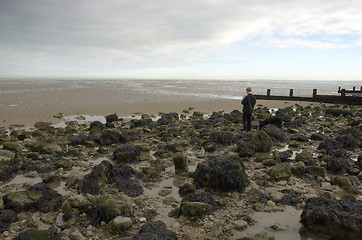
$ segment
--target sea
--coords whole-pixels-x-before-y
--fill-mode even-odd
[[[31,91],[64,90],[78,88],[103,88],[101,87],[127,89],[132,92],[134,97],[140,96],[151,93],[158,96],[193,97],[204,99],[241,99],[245,92],[246,87],[251,87],[254,94],[260,94],[265,95],[270,88],[271,95],[282,96],[289,96],[290,89],[293,89],[294,96],[311,97],[314,89],[317,89],[317,94],[322,95],[339,95],[338,90],[340,87],[350,91],[354,86],[358,91],[362,85],[362,81],[330,81],[274,80],[212,80],[179,80],[171,79],[167,80],[143,79],[58,79],[51,78],[47,79],[18,79],[0,78],[0,94],[13,93],[23,93]]]

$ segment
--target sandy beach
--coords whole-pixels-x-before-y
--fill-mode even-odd
[[[56,85],[49,85],[45,88],[35,85],[26,86],[20,84],[13,85],[7,89],[3,87],[1,95],[0,110],[1,114],[0,121],[0,126],[4,127],[8,127],[13,124],[23,124],[28,127],[39,121],[45,121],[55,123],[60,122],[64,120],[53,117],[61,115],[64,116],[83,115],[104,116],[110,114],[115,113],[120,117],[125,117],[137,114],[153,114],[173,112],[181,113],[186,109],[192,107],[197,111],[208,113],[220,111],[230,112],[235,109],[241,110],[242,107],[239,99],[223,99],[188,96],[160,95],[154,92],[140,92],[135,89],[110,86],[90,86],[86,88],[63,88]],[[263,100],[259,100],[256,104],[272,108],[282,108],[296,104],[305,105],[311,103],[303,102],[292,102]]]

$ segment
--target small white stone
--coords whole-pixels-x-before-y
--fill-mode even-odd
[[[141,222],[139,223],[146,223],[147,221],[148,220],[144,217],[141,217],[139,221]]]

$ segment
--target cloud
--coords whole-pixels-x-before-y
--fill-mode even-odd
[[[232,52],[236,48],[247,48],[249,40],[262,39],[258,44],[267,47],[296,47],[328,49],[332,48],[361,47],[362,29],[362,0],[333,0],[329,1],[315,0],[296,1],[270,0],[255,1],[247,0],[209,0],[191,1],[157,0],[153,1],[133,0],[109,0],[105,1],[89,0],[66,0],[58,1],[36,0],[24,0],[10,1],[0,0],[0,48],[5,49],[0,55],[1,70],[10,67],[16,70],[15,63],[27,65],[44,65],[48,67],[52,64],[54,69],[81,67],[91,66],[108,69],[112,66],[120,68],[130,68],[140,66],[180,65],[211,58],[216,54],[224,54]],[[345,42],[342,37],[338,42],[331,38],[338,39],[340,35],[350,35],[355,37],[355,43]],[[310,39],[311,36],[321,36],[321,39]]]

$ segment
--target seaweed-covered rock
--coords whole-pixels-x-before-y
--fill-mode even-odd
[[[274,143],[275,142],[285,142],[287,140],[287,136],[286,135],[281,128],[278,127],[272,124],[269,124],[265,126],[261,129],[264,131],[270,136]]]
[[[326,168],[328,172],[336,174],[343,174],[349,171],[350,167],[348,160],[344,158],[331,158],[328,162]]]
[[[47,212],[57,210],[61,205],[62,199],[61,195],[43,183],[39,183],[34,185],[30,187],[25,191],[12,192],[4,195],[3,198],[4,204],[7,209],[12,209],[17,212],[25,211],[32,209],[44,212]]]
[[[284,194],[281,200],[281,203],[285,205],[290,205],[292,206],[298,203],[301,203],[303,200],[301,193],[294,191],[296,190],[290,189],[285,189],[281,191]]]
[[[98,140],[100,144],[104,146],[108,146],[112,144],[115,144],[120,142],[120,135],[118,131],[114,130],[104,130],[101,134]]]
[[[351,240],[360,239],[362,232],[362,202],[357,200],[351,196],[341,198],[341,200],[333,200],[319,197],[311,198],[306,201],[306,205],[301,216],[301,222],[305,228],[319,235],[325,236],[325,235],[333,237],[336,239],[342,239]]]
[[[90,193],[88,194],[96,195],[100,193],[100,188],[101,190],[102,185],[106,184],[107,179],[110,177],[111,171],[113,167],[111,163],[107,161],[102,161],[102,162],[94,167],[91,173],[87,174],[83,179],[81,179],[78,185],[78,190],[83,194]]]
[[[17,220],[17,216],[15,212],[13,210],[7,209],[0,209],[0,233],[4,233],[3,232],[8,230],[11,224],[16,220]]]
[[[1,168],[0,171],[0,181],[4,181],[8,180],[13,177],[14,177],[16,173],[20,170],[17,165],[14,164],[13,166],[12,164],[7,167]]]
[[[117,233],[121,233],[125,231],[126,229],[130,227],[132,223],[132,219],[128,217],[117,216],[111,221],[110,221],[109,225],[112,232]]]
[[[280,164],[275,166],[270,169],[269,174],[272,178],[273,180],[278,181],[284,180],[288,180],[292,175],[291,167],[289,165],[285,164]]]
[[[166,125],[179,121],[179,115],[175,112],[170,112],[172,113],[163,114],[161,118],[159,120],[158,118],[157,124],[160,125]]]
[[[188,172],[188,163],[187,156],[183,154],[179,153],[176,154],[172,157],[174,158],[172,158],[175,169],[176,174],[187,172]]]
[[[78,209],[82,211],[86,209],[90,204],[90,201],[85,196],[81,195],[71,195],[65,200],[62,206],[62,211],[65,212],[74,208]]]
[[[222,192],[231,192],[235,191],[239,192],[243,192],[248,184],[247,180],[247,176],[245,172],[244,166],[240,158],[234,155],[229,156],[223,156],[211,157],[209,160],[199,163],[195,171],[194,176],[194,181],[197,188],[206,188]]]
[[[272,146],[272,140],[267,133],[261,130],[262,131],[259,131],[255,134],[253,136],[249,142],[251,144],[255,146],[256,146],[258,152],[269,152]]]
[[[30,230],[19,234],[14,240],[52,240],[50,233],[46,230]]]
[[[279,128],[282,128],[282,124],[283,122],[281,118],[279,117],[271,117],[267,118],[263,121],[260,123],[259,128],[261,130],[262,130],[264,126],[271,124],[274,125]]]
[[[318,149],[326,149],[327,154],[332,150],[336,149],[340,149],[343,148],[343,144],[340,142],[334,139],[330,138],[326,138],[326,139],[322,141],[319,145]]]
[[[313,154],[306,150],[304,150],[300,153],[296,154],[295,160],[297,161],[301,161],[305,163],[305,164],[309,164],[309,163],[313,158]]]
[[[196,191],[196,187],[193,183],[189,182],[187,182],[183,184],[179,187],[179,195],[181,196],[185,196],[189,194],[197,192]]]
[[[92,132],[98,132],[104,129],[105,127],[105,125],[99,121],[94,121],[90,124],[89,131]]]
[[[211,134],[210,137],[209,141],[211,142],[215,142],[217,144],[221,144],[225,145],[226,144],[230,144],[232,142],[233,138],[233,134],[230,132],[215,132]]]
[[[342,143],[344,148],[349,150],[353,151],[359,147],[360,142],[355,138],[349,135],[344,135],[336,138],[336,140]]]
[[[118,117],[117,114],[114,113],[114,114],[107,115],[105,118],[106,118],[106,123],[110,123],[118,121]]]
[[[335,109],[329,108],[331,109],[326,109],[325,113],[327,114],[331,114],[332,116],[337,117],[341,115],[346,116],[350,115],[351,116],[352,116],[352,112],[348,110],[342,109]]]
[[[293,140],[300,142],[308,142],[309,139],[307,139],[309,138],[301,134],[295,134],[291,136],[290,139]]]
[[[312,140],[318,141],[322,141],[326,139],[326,136],[323,134],[319,132],[315,132],[317,133],[313,133],[310,138]]]
[[[155,221],[157,222],[149,222],[143,225],[138,233],[139,234],[134,235],[132,239],[133,240],[176,240],[177,238],[175,233],[166,228],[166,226],[163,222],[159,221]]]
[[[126,145],[122,145],[118,147],[117,147],[113,154],[113,160],[114,160],[118,163],[122,162],[127,163],[138,163],[139,161],[138,156],[140,156],[141,150],[139,146]]]
[[[78,189],[80,193],[84,194],[88,193],[94,195],[100,194],[101,189],[108,184],[114,184],[118,191],[122,192],[127,195],[132,197],[137,196],[143,193],[143,189],[142,188],[137,181],[132,179],[132,175],[134,174],[134,170],[129,166],[123,163],[120,163],[114,166],[108,161],[103,161],[94,168],[91,173],[86,175],[83,179],[81,179],[78,185]]]
[[[120,143],[124,143],[128,142],[133,141],[139,138],[139,136],[137,132],[132,130],[124,132],[121,134],[120,135]]]
[[[255,145],[248,143],[243,142],[242,144],[238,145],[237,150],[236,150],[241,158],[246,157],[250,157],[254,155],[256,153],[257,149]]]

